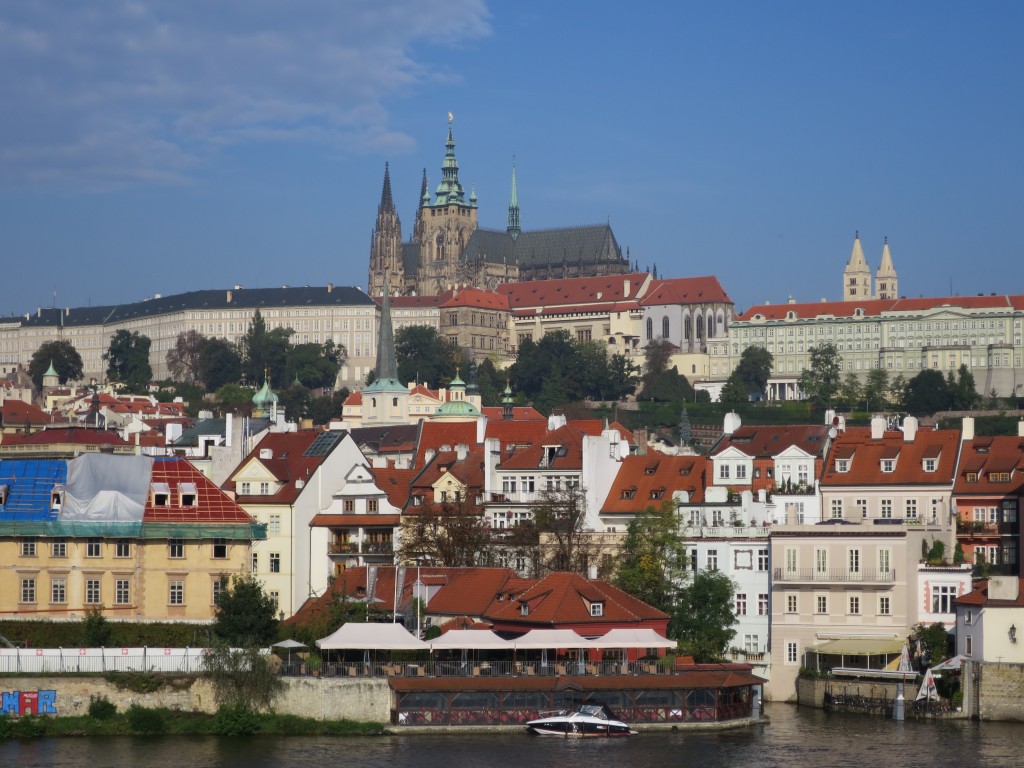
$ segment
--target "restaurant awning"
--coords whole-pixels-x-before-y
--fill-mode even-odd
[[[416,650],[429,648],[428,644],[409,633],[401,624],[385,623],[346,623],[329,636],[316,641],[316,646],[323,650],[364,649],[397,650]]]
[[[808,649],[809,650],[820,655],[865,656],[869,655],[874,656],[894,654],[900,654],[903,646],[903,641],[899,639],[887,638],[843,638],[832,640]]]
[[[432,649],[480,649],[493,650],[502,649],[513,650],[513,643],[500,637],[490,630],[451,630],[427,642]]]
[[[597,647],[606,649],[619,648],[673,648],[677,647],[676,641],[670,640],[659,634],[655,630],[648,628],[614,628],[603,635],[593,639],[593,644]]]

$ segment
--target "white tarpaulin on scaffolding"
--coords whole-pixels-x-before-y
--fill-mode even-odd
[[[68,473],[59,517],[61,521],[98,522],[141,522],[150,493],[153,459],[146,456],[133,456],[86,453],[68,462]]]

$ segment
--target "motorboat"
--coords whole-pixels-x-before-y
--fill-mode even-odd
[[[546,715],[526,723],[527,730],[530,734],[588,738],[593,737],[619,737],[637,735],[636,731],[620,720],[616,716],[606,705],[596,704],[584,704],[574,711],[563,710]]]

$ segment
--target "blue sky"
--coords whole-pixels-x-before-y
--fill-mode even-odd
[[[801,2],[643,3],[451,0],[375,1],[68,2],[0,0],[0,254],[0,316],[57,306],[120,303],[212,286],[365,285],[370,239],[386,160],[406,238],[410,235],[423,167],[433,188],[439,180],[449,111],[453,112],[461,181],[478,192],[481,226],[504,228],[514,155],[524,229],[611,222],[622,248],[666,277],[716,274],[740,310],[765,301],[836,299],[855,230],[874,269],[888,235],[903,295],[1024,291],[1021,277],[1024,108],[1024,4],[1017,2]]]

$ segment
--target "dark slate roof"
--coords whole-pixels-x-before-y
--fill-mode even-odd
[[[406,276],[413,276],[417,274],[418,270],[420,254],[420,244],[413,242],[404,242],[402,245],[402,259],[404,272]]]
[[[226,418],[211,418],[201,420],[190,428],[183,431],[181,435],[172,445],[181,447],[197,447],[200,436],[224,436],[226,431]],[[256,418],[251,418],[250,423],[250,434],[255,435],[269,428],[270,424],[269,420]]]
[[[621,251],[610,226],[604,225],[570,227],[531,231],[523,231],[515,240],[508,232],[483,229],[476,229],[471,236],[463,257],[468,261],[480,260],[499,263],[515,263],[524,267],[552,264],[605,261],[605,253],[614,253],[621,260]]]
[[[373,300],[362,291],[353,287],[308,287],[269,288],[208,289],[149,299],[130,304],[95,307],[72,308],[67,312],[60,308],[44,308],[19,319],[22,324],[28,326],[83,326],[122,322],[137,318],[163,315],[181,311],[237,308],[242,309],[303,306],[329,306],[374,305]]]

